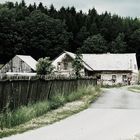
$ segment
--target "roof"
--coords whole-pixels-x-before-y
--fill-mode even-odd
[[[115,54],[107,53],[105,54],[82,54],[83,58],[82,59],[86,66],[88,66],[88,68],[93,70],[96,71],[129,71],[134,69],[134,65],[136,65],[136,69],[138,69],[137,67],[136,54],[134,53],[117,54]],[[69,55],[73,58],[75,58],[75,54],[70,52],[65,51],[65,53]]]
[[[35,71],[36,70],[36,66],[37,62],[35,59],[30,56],[26,55],[15,55],[18,57],[23,61]]]

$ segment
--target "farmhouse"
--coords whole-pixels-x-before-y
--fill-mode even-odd
[[[129,84],[129,83],[133,84],[138,82],[138,68],[136,59],[136,55],[135,53],[125,54],[114,54],[108,53],[106,54],[82,54],[82,57],[81,57],[83,64],[84,68],[81,71],[81,75],[86,76],[92,76],[98,79],[98,81],[99,81],[104,84],[119,84],[117,83],[125,84]],[[53,65],[55,66],[55,71],[56,73],[61,75],[70,76],[74,74],[72,63],[75,58],[75,54],[70,52],[65,51],[64,53],[63,53],[57,58],[53,61]]]
[[[24,55],[17,55],[13,58],[0,69],[0,73],[5,73],[9,74],[16,73],[34,73],[36,71],[36,67],[37,61],[30,56]]]

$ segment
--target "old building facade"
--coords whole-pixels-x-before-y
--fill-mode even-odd
[[[103,84],[110,84],[108,85],[116,84],[120,84],[118,83],[125,84],[134,84],[138,82],[138,68],[136,58],[136,54],[132,53],[128,54],[112,54],[108,53],[106,54],[82,54],[82,60],[84,68],[81,71],[81,75],[84,76],[92,76],[98,79],[99,82]],[[65,76],[69,76],[74,75],[74,73],[72,65],[73,61],[75,58],[75,54],[70,52],[66,52],[66,51],[63,53],[57,58],[53,61],[53,65],[55,66],[55,70],[56,74],[64,75]]]
[[[17,55],[13,58],[0,69],[0,73],[32,73],[36,71],[36,67],[37,61],[30,56],[24,55]]]

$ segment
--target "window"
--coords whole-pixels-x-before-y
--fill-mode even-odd
[[[134,64],[134,68],[136,71],[137,67],[136,64]]]
[[[122,80],[123,82],[127,82],[127,75],[122,75]]]
[[[67,70],[68,68],[68,63],[66,62],[64,62],[64,70]]]
[[[72,63],[70,61],[68,64],[68,68],[71,69],[72,67]]]
[[[57,70],[61,70],[61,63],[59,61],[57,64]]]
[[[99,80],[101,79],[101,75],[97,75],[96,77],[98,81]]]
[[[112,80],[114,84],[116,81],[116,75],[112,75]]]
[[[131,70],[133,66],[132,63],[132,59],[130,59],[130,68]]]

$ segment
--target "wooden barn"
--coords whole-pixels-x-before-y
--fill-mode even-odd
[[[82,60],[84,68],[81,71],[81,75],[86,76],[92,76],[98,79],[98,81],[102,82],[103,84],[107,84],[111,85],[113,84],[117,84],[122,83],[120,84],[125,84],[132,83],[130,84],[137,83],[138,81],[138,68],[137,64],[136,55],[135,53],[121,54],[115,54],[107,53],[105,54],[82,54]],[[72,66],[72,63],[75,58],[75,54],[70,52],[65,51],[64,53],[63,53],[53,61],[53,65],[55,66],[55,70],[57,74],[59,74],[67,76],[73,75],[74,73]]]
[[[30,56],[24,55],[16,55],[16,56],[9,61],[9,62],[2,66],[1,70],[0,68],[0,73],[32,73],[36,72],[36,67],[37,61]]]

